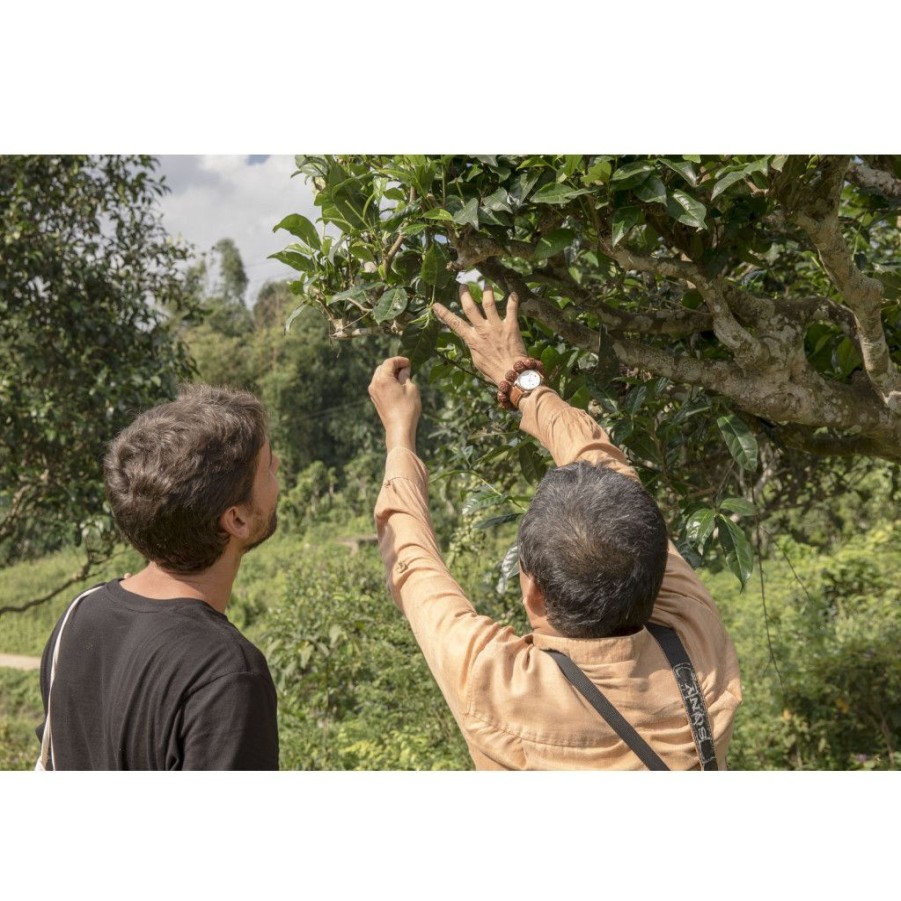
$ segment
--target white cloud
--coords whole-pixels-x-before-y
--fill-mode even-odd
[[[160,201],[164,225],[170,233],[194,245],[198,253],[208,252],[221,238],[232,238],[241,254],[249,280],[248,300],[252,302],[261,286],[268,280],[289,280],[294,272],[282,263],[266,258],[272,253],[282,249],[294,239],[285,231],[272,232],[273,227],[289,213],[300,213],[315,222],[318,214],[312,192],[301,177],[291,177],[296,168],[292,156],[270,156],[264,161],[251,164],[246,156],[207,155],[203,156],[160,156],[160,169],[172,191]]]

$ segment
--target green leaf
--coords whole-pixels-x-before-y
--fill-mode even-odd
[[[691,162],[684,160],[661,159],[661,162],[673,171],[677,173],[685,179],[690,185],[695,186],[697,183],[697,177],[694,166]]]
[[[770,164],[772,168],[777,170],[777,171],[781,172],[784,166],[788,159],[788,155],[775,155],[772,159]]]
[[[412,236],[421,233],[430,227],[427,223],[419,222],[408,222],[401,226],[400,233],[406,236]]]
[[[757,440],[743,420],[734,414],[727,414],[717,418],[717,425],[732,456],[745,471],[753,471],[757,469],[758,463],[758,445]]]
[[[745,174],[743,170],[739,170],[728,173],[716,182],[711,193],[711,200],[715,199],[720,194],[732,185],[745,179]]]
[[[683,160],[689,161],[697,164],[701,164],[701,159],[700,155],[683,155]]]
[[[475,529],[484,530],[494,526],[517,520],[521,516],[521,512],[512,512],[503,514],[486,519],[474,525]]]
[[[719,506],[720,511],[735,513],[742,516],[754,516],[757,512],[755,505],[746,499],[737,497],[728,498],[721,502]]]
[[[535,172],[523,171],[518,175],[509,189],[508,196],[514,207],[520,207],[541,177],[540,174]]]
[[[444,276],[448,275],[446,270],[447,258],[440,244],[433,242],[424,255],[420,272],[420,277],[425,284],[435,286],[442,282]]]
[[[460,210],[453,214],[453,221],[461,225],[469,225],[477,230],[479,224],[478,209],[479,203],[478,198],[471,198],[463,204]]]
[[[542,261],[555,255],[571,244],[575,237],[575,232],[571,229],[557,229],[542,237],[539,241],[536,247],[534,257],[535,261]]]
[[[612,173],[612,165],[610,161],[606,159],[601,159],[590,167],[582,178],[583,184],[595,184],[608,182]]]
[[[708,508],[703,508],[693,512],[686,521],[684,531],[687,539],[697,547],[701,547],[707,539],[713,530],[715,515],[715,510]]]
[[[579,165],[582,159],[582,155],[566,155],[564,158],[564,165],[561,172],[562,179],[569,178]]]
[[[273,227],[273,232],[283,229],[288,231],[291,234],[299,238],[316,251],[320,248],[320,239],[316,228],[310,220],[299,214],[291,214],[286,217],[279,223]]]
[[[285,334],[288,334],[293,323],[307,308],[306,304],[302,304],[293,310],[286,320],[284,328]]]
[[[666,189],[661,179],[655,175],[649,177],[640,185],[636,188],[635,192],[638,198],[644,202],[648,203],[657,202],[665,205],[667,201]]]
[[[501,506],[507,503],[507,498],[492,488],[482,488],[468,497],[464,503],[461,511],[464,516],[469,516],[476,512],[496,507]]]
[[[401,341],[401,353],[409,359],[414,372],[424,365],[432,355],[436,346],[438,336],[441,330],[441,323],[435,318],[430,318],[427,324],[418,328],[410,327],[405,328]]]
[[[535,445],[530,442],[525,442],[518,447],[518,456],[521,469],[523,475],[530,484],[537,485],[541,480],[545,474],[548,468],[548,463],[540,454]]]
[[[503,558],[500,567],[503,577],[508,580],[519,574],[519,553],[518,544],[514,544],[508,549]]]
[[[498,188],[495,192],[485,197],[482,202],[482,207],[493,212],[503,212],[512,213],[513,211],[510,205],[510,199],[508,191],[503,188]]]
[[[769,157],[761,157],[746,164],[742,170],[747,176],[756,173],[761,173],[765,174],[768,172],[769,164]]]
[[[679,189],[673,191],[671,196],[667,203],[667,213],[678,222],[700,229],[705,227],[706,207],[694,198]]]
[[[644,214],[640,207],[634,206],[628,206],[619,209],[614,213],[612,225],[612,239],[613,246],[616,246],[628,233],[633,227],[644,221]]]
[[[847,377],[855,369],[862,365],[862,357],[857,347],[853,341],[844,336],[837,346],[834,353],[836,366],[843,377]]]
[[[276,259],[299,271],[310,272],[313,270],[313,263],[309,257],[298,253],[286,251],[280,251],[269,255],[269,258]]]
[[[655,169],[655,164],[648,160],[641,160],[629,163],[617,168],[613,173],[609,184],[617,190],[622,190],[634,187],[644,182]]]
[[[368,296],[368,292],[379,288],[386,287],[385,283],[381,281],[375,281],[366,283],[358,283],[334,295],[328,302],[330,304],[347,299],[360,300],[365,300]]]
[[[732,572],[740,581],[743,588],[746,584],[753,570],[754,556],[753,548],[742,530],[730,520],[721,516],[717,516],[718,536],[720,546],[725,556],[727,564]]]
[[[541,188],[533,195],[532,200],[535,203],[542,203],[562,205],[581,195],[591,193],[590,189],[577,189],[564,184],[551,183]]]
[[[634,458],[646,461],[658,466],[662,463],[661,459],[660,452],[652,437],[645,429],[634,431],[629,442],[629,450]]]
[[[377,323],[382,323],[394,319],[404,311],[407,307],[409,300],[406,290],[400,286],[389,289],[383,293],[373,310],[373,315]]]
[[[453,216],[450,212],[443,208],[435,208],[429,210],[423,214],[423,218],[431,220],[448,221],[455,221]]]

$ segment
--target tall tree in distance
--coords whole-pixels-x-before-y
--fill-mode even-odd
[[[69,581],[83,578],[113,545],[113,533],[103,493],[102,461],[108,442],[137,412],[175,395],[178,381],[190,374],[189,359],[171,327],[171,314],[186,314],[194,303],[182,270],[189,250],[171,239],[162,226],[156,200],[167,190],[151,157],[0,156],[0,515],[0,566],[75,542],[86,548],[85,567]]]

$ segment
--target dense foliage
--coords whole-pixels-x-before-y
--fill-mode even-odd
[[[168,311],[187,311],[192,301],[180,270],[187,251],[170,239],[161,226],[155,202],[164,189],[148,157],[0,156],[0,493],[0,561],[2,565],[77,541],[86,548],[88,565],[110,548],[111,526],[102,493],[101,463],[106,444],[138,410],[174,396],[177,382],[189,373],[188,356],[171,331]]]
[[[292,287],[302,307],[316,307],[326,315],[337,338],[380,332],[399,335],[417,373],[464,400],[473,415],[454,413],[481,463],[495,463],[491,476],[503,480],[515,466],[537,479],[545,464],[529,442],[521,442],[509,417],[494,415],[485,426],[488,394],[470,372],[458,339],[440,331],[429,312],[432,301],[454,302],[457,279],[483,279],[520,295],[530,351],[541,358],[564,397],[599,416],[627,450],[665,509],[682,546],[704,552],[713,542],[743,583],[750,575],[752,551],[741,523],[777,498],[790,500],[833,472],[810,454],[856,454],[898,460],[901,443],[901,328],[898,210],[901,193],[901,159],[755,156],[551,156],[497,157],[372,156],[298,157],[298,169],[314,183],[324,232],[296,213],[279,223],[298,240],[276,256],[298,272]]]

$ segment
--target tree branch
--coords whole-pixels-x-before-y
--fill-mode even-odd
[[[24,603],[18,606],[6,606],[0,607],[0,615],[7,613],[20,613],[41,605],[51,600],[73,584],[84,581],[97,566],[109,559],[109,553],[96,555],[89,550],[87,554],[87,559],[80,569],[55,589],[47,594]]]
[[[693,262],[642,256],[619,247],[615,248],[607,242],[602,242],[605,253],[624,268],[687,281],[696,287],[712,315],[713,330],[719,340],[747,367],[764,365],[770,356],[766,347],[753,336],[738,322],[729,306],[724,286],[709,280]]]
[[[848,170],[848,179],[867,193],[875,193],[889,200],[901,200],[901,179],[886,171],[872,167],[864,163],[853,163]]]
[[[871,456],[885,456],[883,448],[869,437],[858,435],[837,434],[833,432],[825,432],[816,428],[808,428],[798,425],[774,424],[767,430],[772,438],[788,447],[807,452],[817,456],[831,456],[850,457],[858,455]]]
[[[870,453],[894,461],[901,459],[900,428],[896,417],[891,416],[870,393],[851,386],[826,381],[811,371],[801,372],[787,368],[755,373],[745,370],[738,363],[700,359],[687,355],[677,355],[660,348],[629,339],[611,336],[611,346],[618,359],[629,366],[702,388],[730,399],[735,405],[749,413],[773,422],[794,423],[812,428],[829,427],[838,430],[867,429]]]
[[[384,260],[384,266],[386,274],[389,271],[393,260],[403,243],[406,236],[401,232],[398,236],[393,244],[386,254]],[[411,186],[409,190],[408,205],[412,204],[415,198],[415,189]]]
[[[885,405],[895,413],[901,412],[901,374],[891,359],[881,320],[883,295],[882,284],[876,279],[864,275],[855,264],[850,250],[841,232],[833,174],[829,177],[824,176],[821,183],[822,197],[810,198],[793,213],[792,217],[806,233],[817,252],[824,268],[833,283],[840,292],[855,318],[857,337],[865,371]]]

